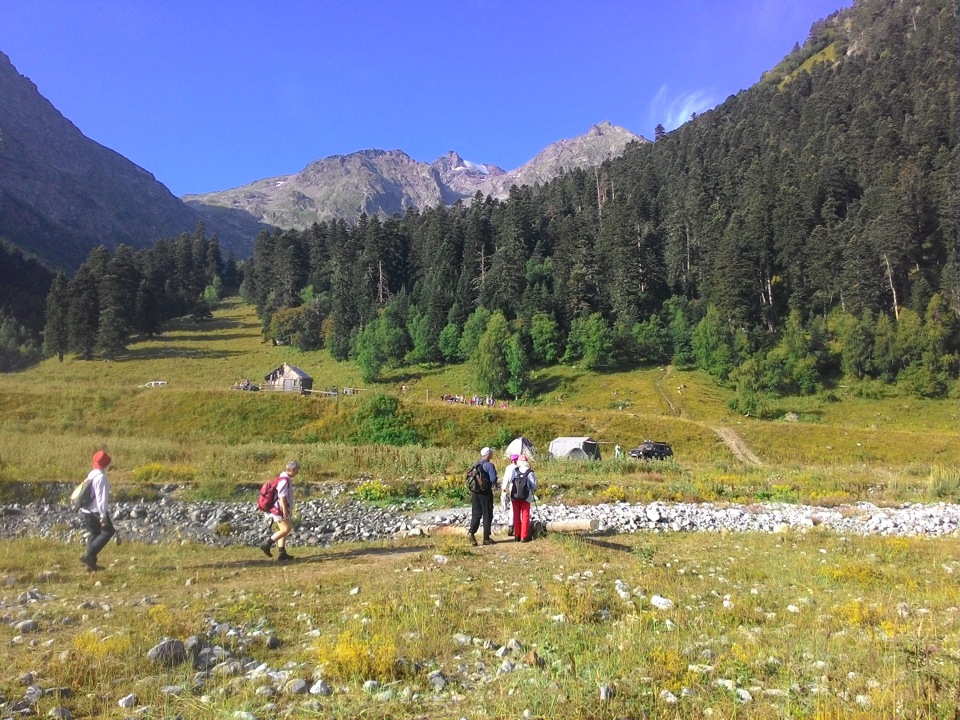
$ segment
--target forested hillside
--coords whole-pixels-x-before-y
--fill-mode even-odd
[[[327,347],[335,357],[360,359],[374,378],[382,364],[394,361],[458,361],[474,357],[487,329],[506,346],[489,374],[490,390],[521,392],[529,366],[563,357],[593,365],[666,360],[699,366],[741,383],[743,410],[755,410],[762,392],[812,392],[837,374],[899,380],[920,394],[943,394],[956,374],[960,301],[957,238],[957,6],[943,0],[902,3],[867,0],[814,25],[807,41],[755,86],[650,144],[634,145],[598,173],[573,172],[543,187],[516,189],[505,203],[477,197],[472,204],[356,225],[318,224],[308,231],[260,235],[245,288],[246,296],[257,304],[269,336],[307,348]]]
[[[261,233],[244,274],[243,295],[257,306],[267,337],[308,350],[327,348],[336,359],[354,358],[370,381],[389,363],[472,361],[479,386],[492,393],[524,394],[533,367],[561,360],[594,367],[668,361],[702,368],[737,386],[736,409],[762,415],[767,393],[813,393],[839,378],[896,382],[909,393],[940,396],[955,384],[958,367],[960,295],[957,175],[958,22],[956,5],[948,0],[860,0],[854,7],[813,25],[809,37],[756,85],[667,135],[658,129],[655,143],[631,145],[625,155],[594,172],[573,171],[544,186],[514,188],[505,202],[477,195],[471,203],[404,214],[384,221],[365,218],[351,228],[341,222],[317,223],[307,230]]]

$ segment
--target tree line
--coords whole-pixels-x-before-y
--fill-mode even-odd
[[[471,203],[407,213],[384,219],[363,217],[354,228],[335,222],[258,236],[241,292],[258,310],[266,337],[310,351],[324,347],[338,360],[354,359],[371,381],[389,364],[471,362],[483,392],[524,394],[533,367],[562,360],[592,367],[668,362],[703,369],[738,388],[736,407],[762,414],[765,396],[787,392],[813,393],[839,377],[900,383],[911,392],[933,396],[948,392],[958,373],[960,286],[957,210],[957,9],[946,0],[923,0],[910,6],[867,0],[812,27],[809,39],[755,85],[669,134],[658,128],[655,143],[632,144],[624,155],[595,170],[574,170],[541,187],[514,188],[505,202],[477,195]]]
[[[210,305],[220,300],[225,291],[238,286],[238,271],[235,259],[231,256],[224,262],[216,236],[208,237],[201,222],[193,236],[185,233],[174,239],[159,240],[152,248],[136,251],[127,245],[119,245],[112,254],[104,245],[93,249],[71,280],[61,272],[54,277],[47,295],[43,343],[44,354],[62,359],[68,351],[85,360],[96,358],[112,359],[123,353],[133,336],[148,336],[160,334],[164,321],[187,315],[203,319],[211,316]]]
[[[470,362],[480,391],[496,395],[529,393],[533,368],[562,361],[597,369],[666,362],[702,369],[736,388],[735,408],[763,415],[767,397],[784,393],[813,393],[844,376],[860,385],[896,383],[914,394],[941,395],[956,387],[960,349],[960,243],[958,239],[957,7],[946,0],[924,0],[910,5],[864,0],[812,27],[809,38],[757,84],[668,134],[658,126],[653,143],[635,143],[620,157],[595,169],[570,171],[544,186],[514,188],[503,202],[479,194],[469,203],[406,212],[389,218],[363,217],[352,227],[339,220],[261,234],[242,270],[241,295],[256,306],[266,338],[307,351],[326,349],[335,359],[357,361],[366,381],[376,381],[391,364]],[[73,280],[55,279],[48,301],[45,347],[49,354],[107,355],[118,352],[132,333],[156,333],[163,318],[204,311],[203,296],[240,279],[235,263],[220,267],[219,248],[200,234],[166,241],[145,252],[95,250]]]

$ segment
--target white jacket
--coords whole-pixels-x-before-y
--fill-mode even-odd
[[[91,485],[91,499],[89,504],[85,508],[81,508],[82,511],[97,514],[102,518],[107,517],[109,512],[110,494],[110,485],[106,474],[102,469],[96,469],[91,470],[87,477]]]

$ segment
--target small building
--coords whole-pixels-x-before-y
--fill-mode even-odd
[[[264,381],[261,385],[262,390],[286,391],[306,394],[312,390],[312,378],[304,371],[298,367],[286,363],[275,369],[264,377]]]

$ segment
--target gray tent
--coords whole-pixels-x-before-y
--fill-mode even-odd
[[[590,459],[600,460],[600,451],[599,444],[593,439],[589,437],[559,437],[550,442],[548,454],[555,458]]]

